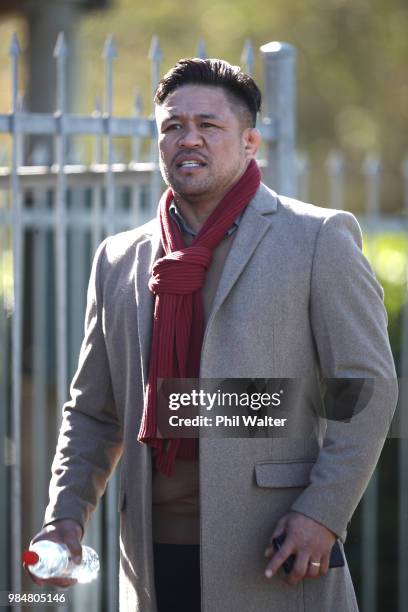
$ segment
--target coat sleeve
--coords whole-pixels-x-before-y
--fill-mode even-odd
[[[70,387],[70,399],[64,404],[62,421],[55,454],[51,469],[52,473],[49,489],[49,503],[46,509],[43,526],[57,519],[68,518],[76,520],[84,530],[89,519],[105,489],[109,477],[120,457],[122,450],[122,432],[116,411],[103,330],[103,304],[101,287],[106,243],[106,239],[99,247],[94,258],[88,287],[84,337],[80,352],[78,366]]]
[[[325,433],[319,455],[311,473],[309,485],[293,503],[291,509],[302,513],[325,525],[344,541],[347,525],[368,484],[381,452],[397,402],[398,390],[395,369],[387,332],[387,315],[383,300],[383,291],[361,249],[362,243],[361,230],[354,216],[346,212],[336,212],[323,219],[316,242],[311,280],[310,309],[311,322],[320,365],[320,373],[323,378],[364,378],[371,388],[369,402],[348,423],[329,419],[324,423]]]

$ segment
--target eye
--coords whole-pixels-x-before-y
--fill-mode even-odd
[[[164,132],[173,131],[181,128],[181,124],[177,123],[171,123],[173,124],[168,124],[163,130]]]
[[[217,126],[211,123],[207,122],[202,122],[200,125],[201,127],[206,128],[217,127]]]

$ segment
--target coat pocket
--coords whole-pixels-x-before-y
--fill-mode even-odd
[[[278,462],[274,461],[263,461],[255,463],[255,476],[256,484],[260,487],[279,488],[306,487],[310,482],[310,473],[315,462],[314,460],[301,460],[297,461]]]

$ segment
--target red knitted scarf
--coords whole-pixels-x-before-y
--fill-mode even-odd
[[[148,288],[155,294],[153,332],[149,371],[143,414],[138,440],[153,447],[157,470],[171,477],[175,458],[196,459],[198,454],[198,440],[182,438],[166,440],[157,431],[156,403],[157,399],[157,379],[176,378],[198,378],[204,329],[203,305],[200,290],[204,283],[206,272],[211,262],[213,252],[235,220],[254,196],[260,184],[260,170],[253,159],[239,180],[222,199],[205,223],[190,246],[184,247],[182,235],[177,225],[169,214],[169,207],[174,197],[172,190],[168,189],[161,198],[158,209],[161,232],[161,239],[165,255],[154,263]]]

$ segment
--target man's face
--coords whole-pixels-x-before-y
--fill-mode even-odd
[[[159,136],[160,167],[164,180],[178,194],[188,200],[205,198],[220,199],[244,172],[248,162],[257,153],[252,140],[259,138],[257,131],[245,126],[240,108],[231,102],[222,87],[195,85],[184,85],[171,93],[160,106],[156,105],[156,118]]]

